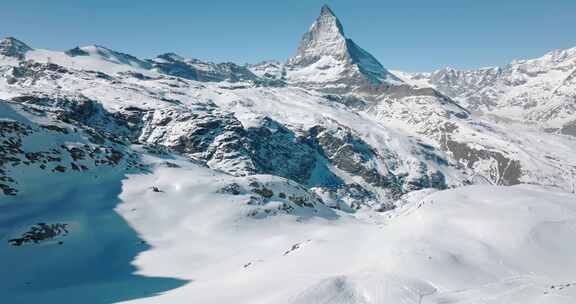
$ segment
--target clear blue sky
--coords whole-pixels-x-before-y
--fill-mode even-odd
[[[529,58],[539,56],[550,50],[576,46],[576,0],[302,0],[296,1],[256,0],[164,1],[90,0],[0,0],[0,36],[15,36],[34,47],[62,50],[79,45],[100,44],[116,50],[147,58],[165,52],[175,52],[184,56],[216,61],[255,62],[267,59],[286,59],[294,53],[300,38],[318,14],[322,3],[330,5],[343,24],[347,35],[381,61],[386,67],[411,71],[427,71],[446,66],[461,68],[471,68],[504,64],[515,58]]]

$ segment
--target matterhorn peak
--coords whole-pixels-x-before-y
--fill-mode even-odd
[[[328,15],[336,17],[333,11],[331,9],[327,4],[324,4],[321,9],[321,16],[324,15]]]
[[[305,33],[302,39],[296,56],[290,59],[287,64],[297,66],[304,66],[315,62],[325,55],[329,55],[335,57],[342,58],[346,57],[346,40],[343,28],[340,22],[331,9],[325,4],[321,9],[320,15],[311,26],[307,33]]]
[[[305,68],[309,79],[315,81],[321,78],[334,83],[367,83],[378,86],[384,82],[402,83],[400,79],[390,73],[370,54],[358,46],[350,39],[346,38],[342,24],[329,6],[325,5],[321,9],[320,14],[303,37],[298,48],[296,55],[288,60],[287,66],[293,70]],[[295,73],[299,76],[296,82],[303,83],[308,82],[301,77],[300,73]]]
[[[24,58],[25,53],[33,49],[27,45],[23,42],[13,37],[6,37],[0,41],[0,55],[11,57],[15,57],[20,59]]]

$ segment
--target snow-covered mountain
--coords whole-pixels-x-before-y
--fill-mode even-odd
[[[416,85],[432,87],[458,101],[470,110],[520,122],[536,124],[553,132],[575,135],[570,126],[575,124],[574,117],[576,110],[576,88],[574,80],[576,76],[576,48],[553,51],[539,58],[526,60],[517,60],[503,67],[485,68],[465,71],[446,68],[430,73],[406,73],[398,72],[401,78]]]
[[[205,81],[227,81],[231,82],[248,81],[256,81],[257,77],[250,70],[245,67],[237,65],[233,63],[217,63],[203,62],[197,59],[185,59],[172,53],[163,54],[149,61],[153,69],[163,74],[175,76],[192,80]]]
[[[575,210],[576,140],[571,135],[576,126],[573,108],[576,82],[573,51],[556,52],[536,60],[518,61],[506,67],[466,71],[446,69],[432,73],[406,73],[386,70],[375,58],[344,35],[343,26],[330,8],[325,5],[299,45],[296,55],[286,62],[270,61],[247,65],[205,62],[168,53],[146,60],[101,46],[76,47],[63,52],[33,48],[12,37],[0,41],[0,236],[7,241],[0,248],[0,259],[19,269],[0,269],[0,294],[6,294],[11,303],[64,302],[110,303],[131,300],[154,303],[181,303],[193,298],[200,303],[447,303],[464,303],[473,297],[479,303],[570,303],[576,299],[573,279]]]
[[[18,40],[12,37],[5,37],[0,43],[0,55],[7,57],[12,57],[20,59],[24,57],[25,53],[32,50],[30,47]]]
[[[398,78],[387,71],[373,56],[355,44],[352,40],[345,37],[343,26],[328,6],[323,5],[320,15],[303,37],[298,48],[296,55],[288,60],[288,76],[291,83],[326,91],[344,92],[346,90],[356,90],[367,86],[376,87],[381,85],[400,84],[401,82]]]

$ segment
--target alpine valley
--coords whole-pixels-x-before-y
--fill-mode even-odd
[[[63,52],[39,49],[9,36],[0,42],[0,256],[0,297],[3,303],[290,303],[295,304],[328,303],[370,304],[381,303],[477,303],[568,304],[576,301],[576,48],[554,51],[536,59],[514,61],[506,66],[464,71],[447,68],[430,73],[412,73],[388,70],[373,56],[345,35],[344,27],[327,5],[303,37],[294,56],[285,62],[270,61],[246,65],[206,62],[168,53],[147,60],[96,45],[75,47]]]

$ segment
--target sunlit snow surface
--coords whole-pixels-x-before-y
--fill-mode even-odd
[[[218,187],[232,178],[194,165],[182,164],[182,168],[157,168],[153,174],[129,176],[124,182],[120,196],[123,203],[116,209],[153,248],[138,255],[134,263],[139,269],[138,274],[148,276],[173,277],[191,281],[186,285],[158,297],[136,300],[130,303],[188,303],[192,300],[196,303],[573,303],[576,299],[576,196],[543,187],[524,185],[509,187],[475,186],[411,196],[400,208],[388,213],[339,214],[338,219],[326,215],[302,216],[287,215],[257,220],[246,217],[242,194],[234,198],[216,193]],[[146,188],[153,183],[165,193],[153,193]]]

